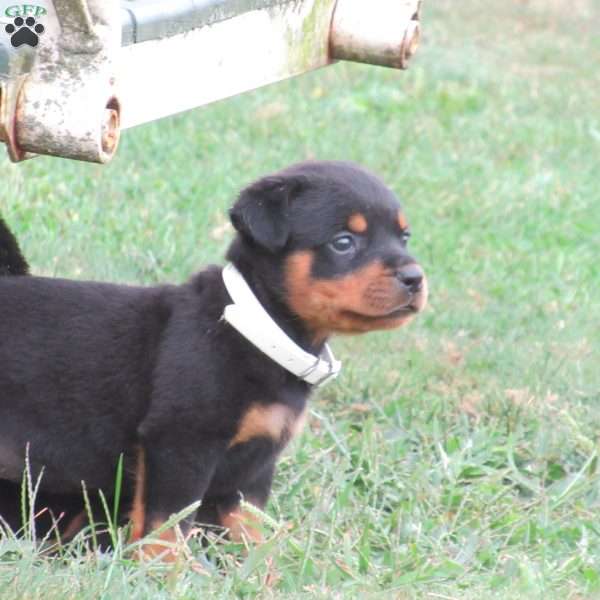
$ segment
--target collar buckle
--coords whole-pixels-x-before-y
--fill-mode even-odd
[[[339,372],[338,370],[333,370],[333,366],[331,363],[329,366],[329,371],[316,381],[312,384],[317,387],[321,387],[325,385],[331,381],[336,378]]]
[[[318,387],[322,386],[326,384],[337,377],[341,369],[341,363],[336,360],[328,344],[325,344],[321,355],[315,358],[315,362],[305,371],[297,375],[299,377]],[[319,377],[315,378],[319,373],[324,373]],[[322,372],[326,369],[326,372]]]

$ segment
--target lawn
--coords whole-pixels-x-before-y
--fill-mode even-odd
[[[245,553],[233,544],[217,543],[206,551],[190,545],[202,568],[193,570],[184,562],[173,569],[135,564],[121,547],[113,554],[83,553],[76,547],[55,558],[41,556],[32,542],[0,539],[0,598],[5,599],[316,598],[533,599],[600,598],[600,475],[598,463],[600,420],[600,2],[596,0],[492,0],[488,2],[436,0],[424,5],[424,42],[408,73],[344,63],[125,133],[115,160],[106,167],[41,157],[16,166],[0,157],[0,211],[16,232],[36,274],[138,283],[181,282],[208,262],[219,262],[231,237],[226,211],[240,188],[258,176],[305,158],[350,159],[379,173],[403,200],[413,233],[410,246],[428,273],[431,293],[429,309],[404,330],[333,341],[345,365],[339,380],[315,394],[308,426],[283,456],[264,524],[268,542]]]

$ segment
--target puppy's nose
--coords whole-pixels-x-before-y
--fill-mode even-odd
[[[421,290],[423,281],[423,271],[416,263],[411,263],[398,269],[397,273],[397,277],[403,285],[407,287],[412,294],[416,293]]]

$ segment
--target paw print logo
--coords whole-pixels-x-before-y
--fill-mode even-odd
[[[39,43],[39,36],[46,30],[42,24],[36,22],[35,18],[30,16],[25,19],[19,16],[14,19],[13,24],[9,24],[4,27],[7,34],[11,35],[11,43],[14,47],[18,47],[24,44],[34,47]]]

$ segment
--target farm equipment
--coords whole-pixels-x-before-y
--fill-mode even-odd
[[[109,162],[116,152],[121,130],[194,108],[343,60],[348,60],[404,69],[417,48],[420,36],[420,0],[223,0],[30,0],[36,4],[19,4],[14,0],[0,0],[0,141],[5,142],[11,160],[18,161],[39,154],[103,163]]]

